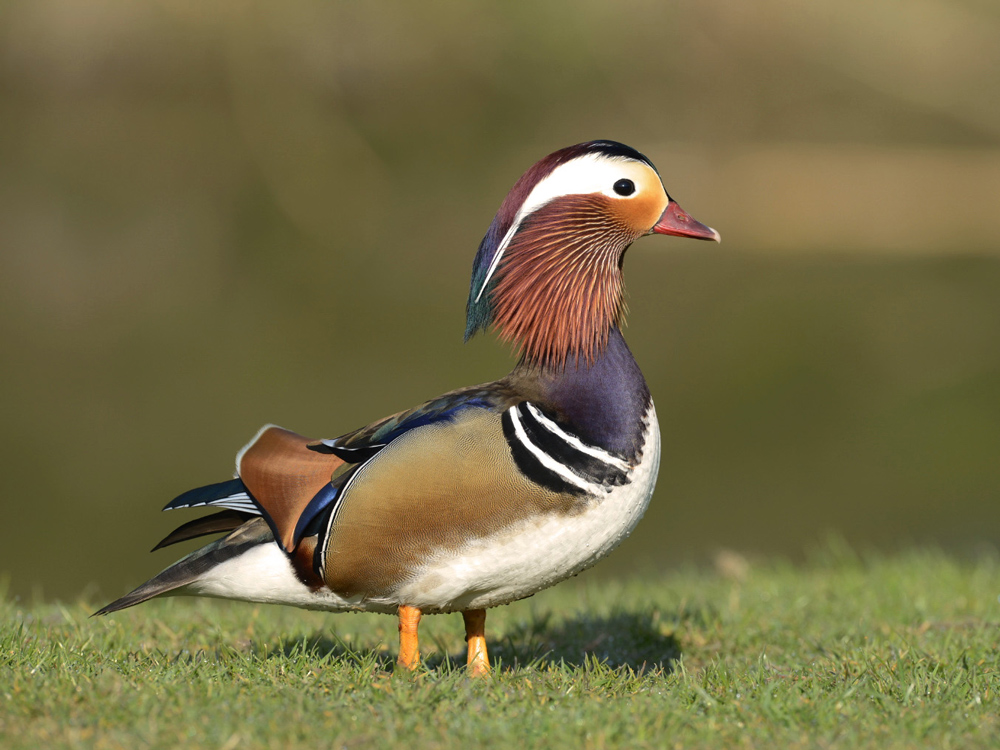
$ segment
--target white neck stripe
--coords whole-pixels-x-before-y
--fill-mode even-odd
[[[547,469],[556,474],[566,482],[592,495],[606,489],[603,486],[585,481],[532,443],[524,430],[516,407],[511,407],[508,411],[516,436],[525,448]]]
[[[551,433],[560,438],[577,450],[599,460],[604,463],[626,472],[631,468],[627,462],[598,447],[589,445],[583,442],[577,437],[564,431],[559,425],[548,418],[530,402],[525,402],[527,408],[538,423]]]

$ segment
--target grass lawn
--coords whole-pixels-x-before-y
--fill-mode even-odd
[[[466,678],[460,616],[425,617],[421,629],[424,665],[415,675],[394,674],[395,619],[387,616],[307,613],[289,609],[186,599],[155,602],[102,619],[87,618],[98,602],[26,605],[9,599],[0,604],[0,746],[7,748],[72,747],[205,747],[233,749],[251,747],[623,747],[995,747],[1000,745],[1000,663],[998,659],[1000,564],[993,557],[963,564],[937,552],[911,552],[891,557],[860,558],[834,547],[804,567],[764,561],[745,569],[740,559],[722,560],[718,571],[676,570],[623,583],[594,578],[564,584],[526,601],[490,611],[486,625],[495,673],[485,682]]]

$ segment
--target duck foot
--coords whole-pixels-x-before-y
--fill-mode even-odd
[[[421,617],[421,612],[419,608],[401,604],[398,609],[399,649],[398,664],[406,669],[413,670],[419,665],[418,628]]]
[[[463,611],[468,649],[468,659],[467,663],[471,676],[478,677],[486,677],[490,672],[485,635],[485,625],[486,613],[485,609]]]

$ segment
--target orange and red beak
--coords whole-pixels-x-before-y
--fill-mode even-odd
[[[721,236],[717,231],[693,219],[675,202],[671,200],[657,222],[652,228],[653,233],[686,237],[703,240],[713,240],[717,242],[721,242]]]

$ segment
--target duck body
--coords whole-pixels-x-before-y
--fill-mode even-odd
[[[605,354],[592,366],[569,367],[560,377],[540,378],[520,367],[501,381],[456,391],[331,442],[359,448],[381,438],[379,430],[418,422],[355,469],[338,505],[332,502],[311,523],[317,532],[304,537],[291,554],[281,548],[264,516],[243,523],[226,537],[168,568],[163,580],[152,579],[142,595],[176,583],[178,569],[197,573],[190,581],[165,592],[281,604],[328,611],[356,610],[395,613],[402,603],[433,613],[485,608],[527,597],[596,563],[627,537],[646,509],[658,473],[660,439],[655,410],[645,382],[620,332],[615,330]],[[209,503],[224,508],[233,485],[224,482],[226,495]],[[309,441],[319,457],[332,448],[320,441]],[[194,498],[182,496],[173,505],[183,507]],[[574,412],[583,416],[578,423],[567,419]],[[234,508],[247,500],[228,500]]]
[[[206,506],[218,512],[180,526],[157,547],[221,531],[226,535],[194,552],[98,613],[106,614],[160,595],[192,594],[333,611],[358,610],[399,614],[402,664],[416,665],[416,628],[421,613],[464,612],[473,672],[487,672],[483,610],[526,597],[594,565],[627,537],[645,511],[655,486],[660,454],[659,428],[649,389],[621,333],[622,308],[621,257],[634,239],[652,232],[718,240],[718,233],[690,219],[668,198],[650,161],[634,150],[610,141],[593,141],[556,152],[534,166],[514,185],[477,252],[467,310],[467,337],[490,325],[522,351],[521,361],[508,376],[492,383],[460,389],[332,440],[311,440],[273,425],[265,426],[237,456],[235,479],[183,493],[165,509]]]

